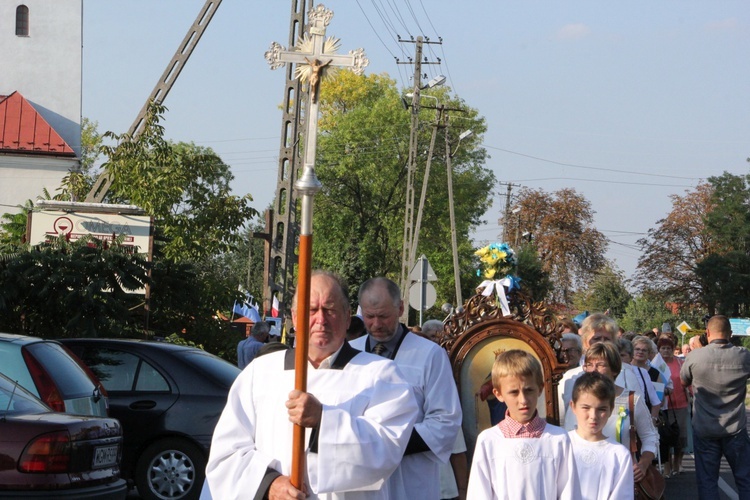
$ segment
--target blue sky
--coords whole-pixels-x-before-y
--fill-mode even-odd
[[[682,194],[705,178],[725,172],[747,174],[750,151],[750,64],[750,11],[746,1],[556,1],[330,0],[324,5],[335,12],[327,33],[341,39],[341,52],[363,46],[370,60],[367,73],[387,73],[405,87],[411,86],[411,66],[395,64],[413,54],[413,44],[398,44],[396,37],[426,36],[444,43],[430,46],[425,56],[443,63],[424,68],[428,75],[445,74],[453,91],[486,117],[489,128],[482,141],[491,156],[487,163],[500,181],[551,191],[572,186],[592,203],[597,227],[610,239],[608,257],[630,276],[640,253],[633,243],[671,210],[670,194]],[[275,192],[283,83],[283,70],[271,71],[262,55],[274,40],[287,46],[290,1],[253,2],[224,0],[165,102],[169,110],[165,122],[167,137],[211,147],[234,169],[236,194],[251,194],[259,211],[266,209]],[[202,0],[84,0],[83,116],[99,122],[100,131],[127,131],[203,4]],[[501,186],[476,235],[477,243],[496,241],[501,230],[497,220],[505,203]]]

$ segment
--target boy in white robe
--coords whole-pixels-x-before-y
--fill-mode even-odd
[[[344,340],[351,315],[344,287],[336,277],[328,273],[314,272],[311,278],[310,309],[308,392],[294,391],[294,357],[292,350],[277,352],[256,359],[238,377],[230,390],[226,406],[215,428],[206,474],[210,495],[220,500],[261,498],[386,499],[390,496],[385,481],[399,464],[418,414],[417,404],[409,385],[401,376],[392,361],[355,350]],[[295,489],[290,479],[292,457],[293,423],[307,428],[305,484]],[[292,318],[297,319],[295,307]]]
[[[582,374],[575,382],[570,407],[577,420],[577,428],[569,432],[580,486],[580,499],[585,500],[629,500],[634,498],[634,481],[631,455],[628,449],[621,444],[607,439],[603,431],[614,408],[615,396],[615,386],[612,380],[596,372]]]
[[[492,369],[493,394],[507,405],[506,417],[497,425],[483,431],[478,436],[474,452],[467,493],[467,498],[484,500],[514,498],[539,499],[569,499],[578,498],[579,487],[570,439],[564,429],[547,423],[538,416],[537,408],[538,400],[543,390],[543,371],[540,363],[532,354],[521,350],[509,350],[497,356]]]

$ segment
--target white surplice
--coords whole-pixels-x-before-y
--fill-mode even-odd
[[[341,369],[315,369],[308,364],[307,392],[316,397],[323,405],[322,417],[317,433],[317,454],[307,449],[307,481],[310,498],[333,499],[378,499],[395,498],[389,494],[385,480],[399,464],[417,416],[417,405],[410,386],[399,374],[394,363],[378,356],[351,351],[352,358]],[[291,473],[292,447],[292,425],[289,421],[285,403],[294,387],[294,371],[290,366],[287,350],[258,357],[238,376],[229,393],[227,403],[214,432],[206,476],[211,495],[216,499],[255,498],[269,468],[287,476]],[[306,429],[306,438],[309,446],[312,429]],[[349,348],[346,344],[339,356]]]
[[[398,347],[394,359],[400,372],[413,387],[419,408],[419,415],[414,428],[430,450],[426,451],[405,455],[400,465],[388,480],[391,499],[423,500],[437,500],[440,495],[440,483],[439,464],[449,460],[457,435],[460,430],[462,414],[457,390],[450,363],[445,350],[435,343],[408,331]],[[353,340],[352,346],[364,352],[368,335]],[[399,332],[403,333],[405,327],[401,324]]]
[[[559,427],[547,424],[540,438],[505,438],[500,428],[496,425],[481,432],[478,436],[473,456],[466,498],[487,500],[502,499],[532,499],[536,500],[569,499],[579,499],[579,487],[571,442],[565,430]]]
[[[605,439],[600,441],[593,442],[585,440],[578,435],[577,431],[573,430],[568,433],[572,443],[582,500],[632,500],[634,496],[634,483],[632,461],[631,455],[628,448],[619,443]]]

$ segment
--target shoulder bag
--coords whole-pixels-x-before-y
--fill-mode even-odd
[[[659,420],[658,429],[660,441],[663,445],[677,449],[680,447],[680,427],[675,414],[671,399],[671,396],[668,396],[669,406],[666,411],[661,411]],[[673,420],[670,424],[668,416],[670,409],[672,410]]]
[[[658,500],[663,499],[665,488],[665,480],[653,464],[649,464],[648,468],[643,479],[635,484],[635,500]],[[638,447],[636,443],[637,433],[635,423],[634,400],[634,392],[630,390],[629,397],[630,425],[630,449],[634,465],[637,463],[636,455],[638,451]]]

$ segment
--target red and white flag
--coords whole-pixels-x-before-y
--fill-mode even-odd
[[[279,317],[279,302],[276,296],[273,296],[271,314],[272,317]]]

